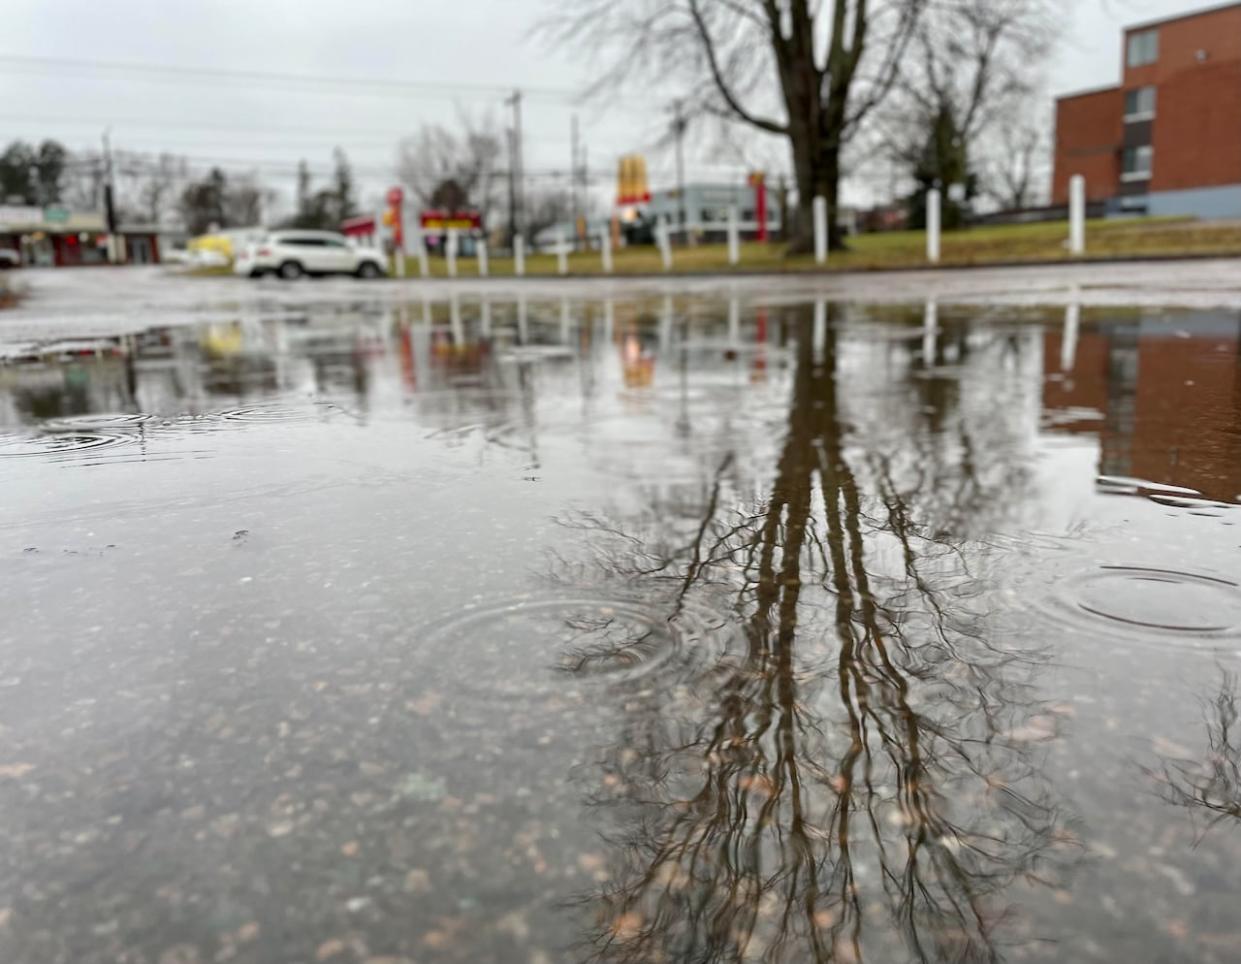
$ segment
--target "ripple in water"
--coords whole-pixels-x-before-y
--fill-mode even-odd
[[[82,415],[50,420],[43,423],[42,427],[51,432],[92,432],[114,430],[136,429],[155,418],[154,415],[118,413],[114,414],[98,414]]]
[[[36,435],[0,434],[0,458],[52,458],[91,454],[123,444],[130,440],[124,435],[98,432],[66,432]]]
[[[691,605],[670,619],[636,600],[577,597],[526,597],[468,609],[436,624],[419,636],[420,654],[431,658],[443,683],[480,697],[519,700],[553,696],[568,684],[571,688],[627,686],[641,682],[659,669],[667,682],[696,665],[708,666],[724,655],[731,630],[720,618]]]
[[[1228,580],[1199,574],[1147,567],[1105,566],[1079,577],[1063,587],[1057,599],[1061,613],[1077,620],[1087,616],[1093,623],[1130,636],[1155,636],[1190,644],[1241,635],[1241,586]]]
[[[309,421],[317,418],[321,413],[312,408],[305,408],[271,405],[273,406],[251,406],[221,411],[214,413],[215,417],[231,421],[269,423]]]

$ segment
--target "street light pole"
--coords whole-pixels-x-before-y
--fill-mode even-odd
[[[513,124],[513,134],[510,161],[511,195],[512,201],[510,215],[511,242],[519,235],[524,225],[522,214],[524,203],[522,124],[521,117],[521,91],[515,89],[510,97],[504,102],[513,108],[514,119]]]
[[[114,187],[113,164],[110,142],[110,128],[104,131],[102,135],[104,171],[105,176],[104,185],[104,203],[105,227],[108,234],[107,248],[109,263],[117,263],[119,249],[116,236],[116,222],[114,200]]]
[[[684,157],[684,137],[688,124],[683,112],[683,101],[677,99],[674,103],[673,133],[676,140],[676,155],[678,208],[678,220],[685,240],[688,240],[688,218],[685,194]]]
[[[578,234],[578,226],[580,219],[580,201],[578,180],[579,164],[579,129],[578,116],[575,112],[571,117],[571,163],[570,172],[571,206],[574,225],[573,229],[574,245],[575,250],[579,239]]]

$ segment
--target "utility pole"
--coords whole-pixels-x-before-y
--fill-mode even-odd
[[[516,174],[514,158],[515,154],[515,130],[511,127],[506,128],[508,155],[508,216],[509,222],[508,229],[510,250],[512,249],[517,235],[516,189]]]
[[[117,225],[115,216],[113,162],[110,143],[110,128],[104,131],[102,135],[104,174],[104,204],[105,226],[108,233],[107,249],[109,262],[113,263],[117,262],[118,248],[116,234]]]
[[[575,249],[579,238],[578,225],[580,221],[579,172],[579,127],[578,116],[575,112],[571,117],[571,157],[570,180],[571,206],[574,225],[573,229]]]
[[[674,104],[673,133],[676,139],[676,162],[677,172],[678,218],[684,239],[688,240],[689,232],[685,192],[684,161],[683,141],[688,122],[683,113],[683,101],[678,99]]]
[[[524,226],[523,210],[524,206],[524,182],[521,106],[522,93],[517,88],[505,102],[513,108],[513,132],[510,159],[510,189],[511,199],[510,220],[511,242],[520,234]]]

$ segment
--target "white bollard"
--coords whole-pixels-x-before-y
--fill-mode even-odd
[[[525,253],[524,238],[518,234],[513,241],[514,269],[515,275],[520,276],[524,276],[525,272]]]
[[[449,229],[446,239],[445,246],[445,251],[447,263],[447,273],[450,278],[455,278],[457,275],[457,266],[456,262],[457,254],[457,234],[456,229]]]
[[[658,343],[661,352],[666,352],[671,344],[674,315],[673,299],[671,295],[664,295],[658,335]]]
[[[737,265],[740,260],[738,216],[737,207],[734,205],[729,207],[727,225],[728,260],[730,265]]]
[[[828,215],[826,198],[819,196],[813,199],[813,216],[815,260],[817,264],[822,265],[827,264],[828,254]]]
[[[615,319],[615,311],[613,299],[609,298],[604,303],[604,340],[605,344],[610,344],[613,339]]]
[[[925,306],[922,350],[924,366],[929,367],[933,364],[937,353],[938,315],[937,301],[928,300]]]
[[[517,307],[517,318],[518,344],[523,346],[529,344],[528,315],[528,308],[525,294],[521,292],[518,296]]]
[[[558,273],[565,276],[568,272],[567,249],[567,244],[563,230],[559,230],[556,237],[557,257]]]
[[[613,269],[610,231],[605,227],[600,234],[600,249],[602,264],[602,269],[605,274],[611,274]]]
[[[669,226],[666,218],[660,217],[656,228],[657,242],[660,252],[664,271],[672,270],[672,257]]]
[[[492,325],[490,303],[485,298],[480,301],[480,332],[483,338],[490,338],[492,333],[491,329]]]
[[[418,259],[419,265],[420,276],[424,278],[429,277],[430,271],[427,248],[424,234],[420,227],[415,234],[416,242],[416,254]]]
[[[826,361],[827,329],[827,305],[825,299],[815,299],[813,313],[812,344],[812,358],[818,365]]]
[[[741,346],[740,324],[740,302],[738,296],[734,294],[730,297],[728,305],[727,340],[730,350],[737,351]]]
[[[562,344],[569,345],[571,334],[571,320],[569,302],[566,297],[562,297],[560,301],[560,340]]]
[[[1084,177],[1080,175],[1073,175],[1070,179],[1070,253],[1075,256],[1085,254],[1085,230],[1086,186]]]
[[[484,277],[488,276],[488,254],[486,240],[479,239],[477,242],[476,250],[479,276]]]
[[[942,201],[941,192],[937,189],[932,189],[927,192],[926,202],[927,260],[933,264],[938,263],[940,259],[941,247],[941,205]]]
[[[457,291],[453,289],[450,296],[450,327],[454,346],[463,346],[465,339],[459,297]]]
[[[1062,337],[1060,366],[1061,372],[1071,372],[1075,366],[1076,349],[1079,335],[1080,315],[1080,291],[1075,286],[1070,293],[1070,301],[1066,308],[1064,327]]]

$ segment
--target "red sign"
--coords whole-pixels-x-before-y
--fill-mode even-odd
[[[421,212],[420,221],[422,228],[429,231],[442,231],[451,229],[464,230],[476,230],[482,228],[481,212],[474,210],[451,211],[436,209],[430,209]]]
[[[401,205],[403,201],[403,192],[402,188],[398,186],[394,186],[389,189],[386,196],[387,203],[393,207],[397,207]]]
[[[340,228],[342,233],[348,236],[368,236],[376,233],[375,217],[371,214],[347,219],[341,223]]]
[[[748,182],[754,188],[755,202],[755,212],[757,223],[756,239],[761,242],[766,242],[768,238],[767,221],[767,198],[765,184],[765,173],[760,171],[753,171],[748,178]]]

